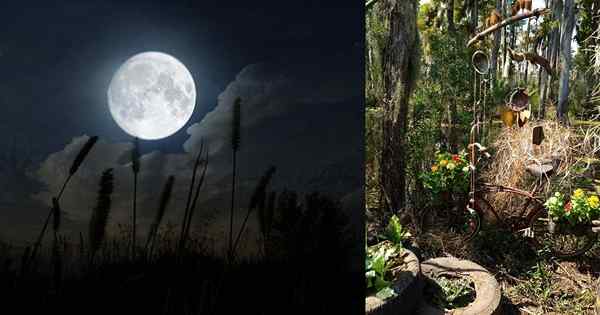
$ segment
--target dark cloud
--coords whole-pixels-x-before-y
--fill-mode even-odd
[[[288,188],[303,191],[319,190],[344,199],[352,208],[351,214],[355,219],[361,212],[357,193],[362,187],[362,162],[361,139],[356,136],[356,128],[362,127],[362,117],[357,109],[360,105],[361,89],[357,82],[339,80],[354,74],[332,62],[325,68],[317,64],[255,64],[245,67],[218,97],[218,105],[200,121],[187,128],[188,139],[182,144],[184,153],[163,153],[155,151],[143,155],[141,159],[142,168],[139,179],[140,231],[145,233],[158,203],[158,196],[168,175],[175,175],[176,183],[166,219],[178,224],[182,214],[190,180],[193,159],[199,148],[201,138],[209,145],[210,151],[206,185],[201,195],[196,224],[202,224],[202,232],[216,240],[215,250],[221,251],[226,239],[231,177],[231,155],[230,124],[232,102],[237,97],[242,98],[242,140],[239,154],[239,200],[236,222],[242,221],[245,206],[257,180],[271,164],[278,168],[272,187],[278,189]],[[129,220],[133,180],[127,156],[133,145],[128,142],[111,142],[100,140],[71,183],[62,200],[62,205],[74,223],[70,228],[74,231],[88,220],[94,203],[100,174],[105,168],[114,167],[115,187],[111,216],[112,228]],[[35,195],[35,199],[47,204],[52,196],[60,187],[70,164],[80,148],[87,139],[85,135],[73,139],[65,148],[48,156],[34,175],[47,188]],[[251,253],[256,239],[257,224],[252,216],[248,232],[245,237],[247,254]],[[315,78],[318,69],[322,74]]]

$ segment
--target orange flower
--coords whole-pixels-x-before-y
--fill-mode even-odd
[[[455,155],[452,156],[452,160],[456,161],[460,161],[460,157],[459,156],[455,154]]]
[[[438,166],[437,165],[433,165],[431,168],[432,172],[436,172],[438,170]]]
[[[572,205],[570,201],[565,205],[565,212],[570,212],[572,208]]]

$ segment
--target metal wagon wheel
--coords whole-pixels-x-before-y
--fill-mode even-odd
[[[429,208],[424,211],[421,217],[421,228],[424,233],[438,236],[442,236],[446,239],[453,242],[467,242],[474,238],[480,230],[482,222],[482,217],[480,213],[476,208],[474,212],[467,211],[466,207],[442,207],[438,208]]]

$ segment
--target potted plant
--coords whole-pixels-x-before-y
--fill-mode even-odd
[[[417,314],[470,314],[485,315],[498,314],[501,297],[501,289],[499,284],[491,273],[480,265],[468,260],[464,260],[453,257],[439,257],[427,260],[421,264],[422,275],[425,279],[425,288]]]
[[[416,301],[422,288],[419,278],[420,271],[419,262],[415,254],[403,247],[403,243],[411,234],[402,227],[397,216],[392,216],[382,236],[384,240],[372,246],[366,248],[365,276],[366,280],[366,297],[365,302],[367,314],[405,314],[409,314],[416,305]]]
[[[451,204],[459,206],[463,206],[468,192],[470,171],[469,164],[465,151],[462,151],[457,154],[452,154],[448,152],[437,152],[435,161],[430,170],[420,175],[424,185],[438,200],[444,204]]]
[[[600,218],[600,200],[597,195],[588,193],[578,187],[568,199],[562,193],[557,192],[545,202],[544,206],[548,209],[549,219],[548,227],[551,233],[567,233],[577,235],[586,234],[592,225],[592,221]]]

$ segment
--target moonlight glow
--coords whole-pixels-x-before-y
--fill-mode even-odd
[[[183,64],[173,57],[164,53],[154,52],[145,52],[134,56],[127,60],[118,70],[113,77],[108,90],[108,102],[111,114],[115,121],[124,131],[133,136],[148,140],[160,139],[172,135],[185,125],[192,115],[195,106],[196,90],[192,76]]]

